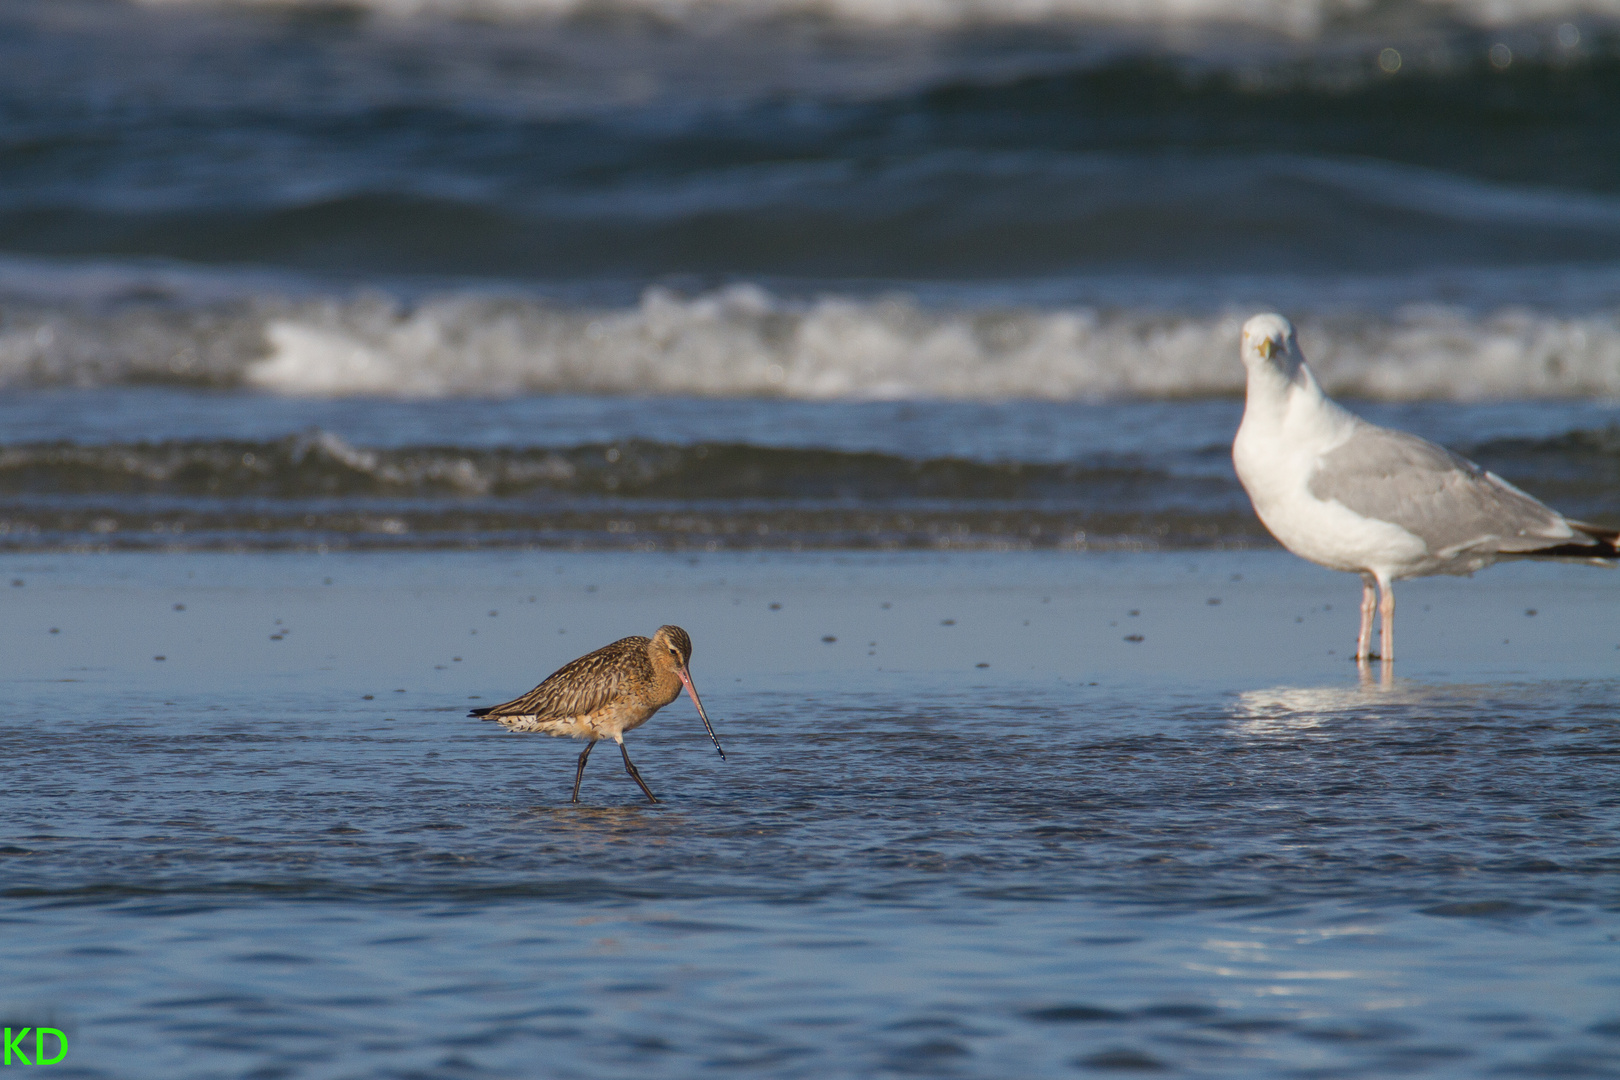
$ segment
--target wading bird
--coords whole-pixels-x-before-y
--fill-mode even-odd
[[[653,804],[658,802],[629,758],[622,734],[639,726],[678,697],[683,687],[692,699],[721,758],[725,757],[687,670],[693,643],[681,627],[664,625],[651,637],[629,636],[568,663],[523,696],[503,704],[470,711],[469,716],[496,721],[516,732],[533,732],[590,740],[578,759],[572,799],[577,804],[582,776],[589,754],[598,740],[611,739],[619,745],[627,771]]]
[[[1432,442],[1363,421],[1327,397],[1300,353],[1292,324],[1280,315],[1261,313],[1244,324],[1240,349],[1247,371],[1246,408],[1232,448],[1236,472],[1262,522],[1283,546],[1298,556],[1330,568],[1359,574],[1364,583],[1356,659],[1370,659],[1374,609],[1381,613],[1380,656],[1385,663],[1393,659],[1394,580],[1437,574],[1469,574],[1504,558],[1557,558],[1606,562],[1620,558],[1620,532],[1567,519],[1483,468]]]

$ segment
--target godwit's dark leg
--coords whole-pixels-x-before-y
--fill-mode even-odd
[[[626,768],[629,774],[641,788],[651,802],[658,803],[659,801],[644,782],[629,757],[625,744],[621,741],[619,744]]]
[[[587,745],[579,757],[576,772],[576,777],[573,790],[572,803],[578,803],[578,796],[584,768],[588,757],[595,744],[595,740],[591,740]]]

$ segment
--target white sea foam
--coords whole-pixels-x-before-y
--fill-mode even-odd
[[[1345,23],[1381,7],[1373,0],[347,0],[348,5],[393,18],[446,17],[553,19],[608,12],[640,14],[674,23],[701,21],[765,22],[805,16],[864,26],[947,29],[986,24],[1025,24],[1049,22],[1083,22],[1170,27],[1203,24],[1238,24],[1313,37],[1331,23]],[[1414,7],[1435,18],[1452,18],[1484,27],[1587,17],[1620,18],[1620,0],[1423,0]],[[138,0],[152,6],[202,5],[232,7],[330,7],[333,0]]]
[[[935,309],[903,297],[786,302],[755,286],[741,285],[691,299],[651,288],[634,308],[594,311],[466,296],[444,296],[405,312],[379,300],[306,308],[270,319],[265,330],[271,353],[246,367],[245,381],[259,388],[294,395],[384,394],[414,396],[564,392],[837,398],[1056,399],[1183,396],[1241,392],[1243,371],[1234,356],[1238,330],[1250,308],[1199,315],[1089,309]],[[1570,315],[1506,308],[1482,314],[1440,305],[1410,305],[1382,315],[1293,311],[1317,372],[1333,392],[1392,400],[1551,397],[1620,398],[1620,310]]]
[[[1386,399],[1620,398],[1620,267],[1339,280],[1132,280],[938,285],[886,295],[785,296],[748,283],[690,296],[655,286],[629,304],[450,288],[408,300],[378,291],[333,293],[315,283],[175,268],[59,265],[29,274],[25,259],[0,262],[0,386],[84,386],[172,380],[221,387],[245,386],[289,396],[501,396],[552,393],[781,397],[806,400],[936,398],[957,400],[1146,398],[1240,393],[1243,371],[1235,352],[1239,326],[1254,311],[1274,307],[1294,318],[1317,373],[1335,393]]]

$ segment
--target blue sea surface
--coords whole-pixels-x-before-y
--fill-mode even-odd
[[[491,554],[8,556],[7,656],[0,950],[8,1021],[61,1027],[71,1052],[49,1075],[175,1077],[1050,1076],[1144,1072],[1200,1077],[1604,1075],[1620,1068],[1617,749],[1615,581],[1586,567],[1520,566],[1402,589],[1406,657],[1394,680],[1348,663],[1356,583],[1277,553],[686,556],[504,552]],[[720,760],[684,698],[626,740],[660,804],[647,804],[608,747],[592,756],[577,807],[567,802],[578,744],[509,733],[464,712],[513,695],[586,648],[666,619],[693,633],[693,674],[728,756]]]
[[[950,0],[891,5],[823,0],[595,0],[10,0],[0,7],[0,387],[76,387],[158,383],[312,396],[506,397],[528,393],[947,400],[1181,398],[1236,393],[1235,328],[1256,309],[1285,309],[1330,388],[1389,401],[1620,397],[1620,24],[1585,3],[1445,0],[1364,7],[1319,0],[1270,5],[1207,0],[1186,9],[1092,0],[1016,5]]]

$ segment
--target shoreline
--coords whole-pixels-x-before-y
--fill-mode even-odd
[[[312,685],[338,688],[406,678],[450,689],[450,669],[487,684],[533,680],[598,645],[672,621],[686,626],[696,642],[696,670],[732,678],[944,676],[991,684],[1043,678],[1158,680],[1235,690],[1277,680],[1340,683],[1356,677],[1347,657],[1354,638],[1359,582],[1276,550],[1131,553],[1000,552],[582,553],[513,550],[488,552],[0,554],[0,585],[9,616],[0,627],[0,644],[14,675],[59,676],[80,668],[147,684],[197,676],[207,685],[308,676]],[[1430,578],[1398,583],[1399,677],[1431,679],[1603,678],[1620,668],[1620,574],[1577,565],[1509,563],[1464,578]]]

